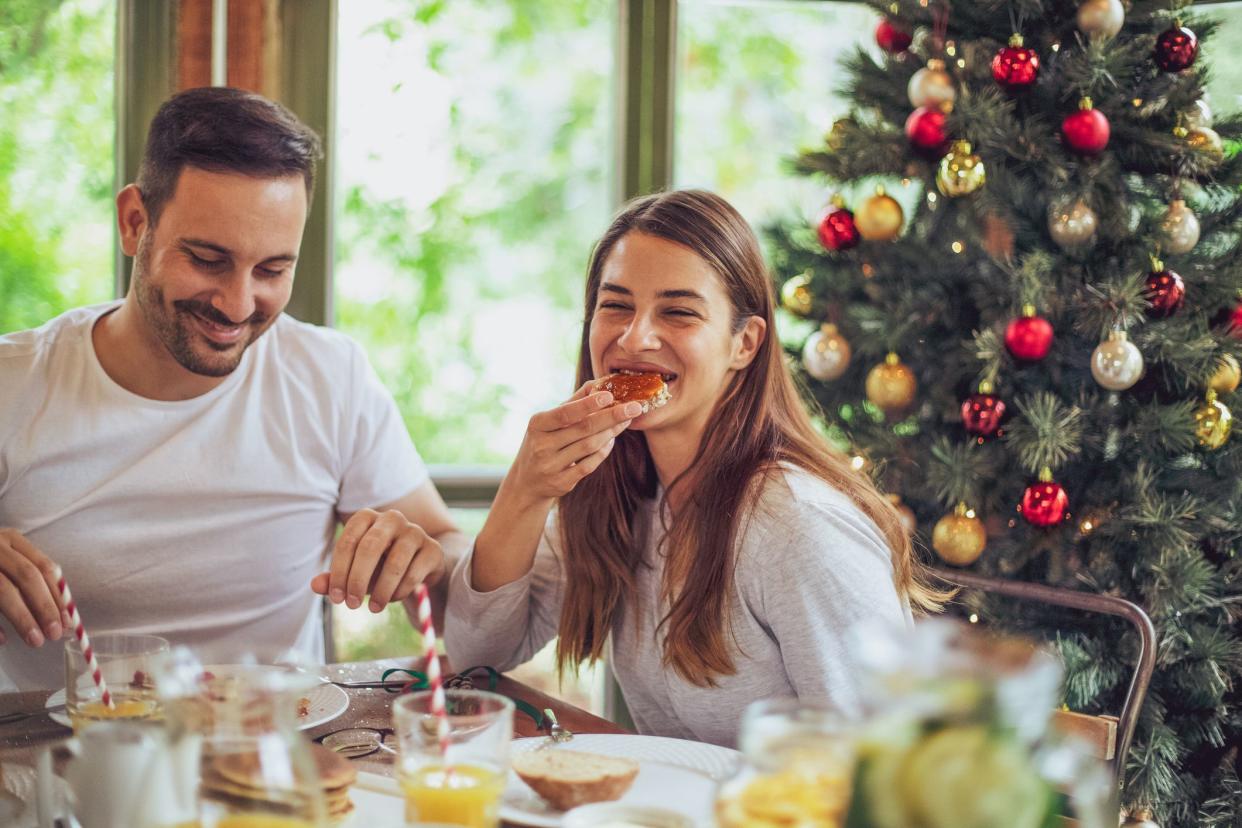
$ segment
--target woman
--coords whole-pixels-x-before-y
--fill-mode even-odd
[[[619,215],[597,245],[590,263],[576,395],[565,404],[534,416],[471,555],[459,563],[450,580],[446,642],[454,664],[489,664],[503,670],[524,662],[557,634],[561,669],[607,654],[640,732],[733,745],[743,707],[757,698],[797,696],[855,713],[859,704],[846,633],[859,620],[911,624],[910,605],[934,610],[938,595],[922,585],[909,540],[891,503],[819,438],[794,387],[775,334],[771,290],[756,238],[741,216],[721,198],[702,191],[679,191],[636,200]],[[669,403],[641,414],[637,403],[615,404],[609,392],[592,392],[591,379],[625,370],[659,372],[668,382]]]

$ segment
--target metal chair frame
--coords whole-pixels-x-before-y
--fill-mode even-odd
[[[1140,711],[1154,672],[1156,655],[1156,633],[1149,616],[1140,606],[1122,598],[1019,581],[978,575],[974,573],[933,569],[933,575],[952,585],[1050,605],[1123,618],[1131,624],[1139,636],[1139,651],[1133,674],[1118,719],[1116,750],[1109,762],[1119,790],[1124,786],[1125,766]]]

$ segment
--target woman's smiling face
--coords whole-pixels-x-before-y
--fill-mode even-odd
[[[734,333],[734,310],[719,276],[704,259],[685,246],[638,231],[631,231],[619,239],[604,262],[590,326],[589,343],[594,377],[625,371],[654,372],[664,376],[671,398],[667,404],[637,418],[629,428],[647,431],[691,427],[700,434],[735,370],[750,361],[742,358],[742,332]]]

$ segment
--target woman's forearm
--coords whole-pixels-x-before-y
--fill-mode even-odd
[[[532,497],[516,490],[510,473],[502,483],[490,510],[484,526],[476,539],[470,574],[471,584],[476,591],[487,592],[497,589],[521,578],[531,570],[548,515],[554,503],[554,498]]]

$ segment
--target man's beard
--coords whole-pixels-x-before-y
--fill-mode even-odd
[[[168,310],[162,288],[152,283],[150,276],[150,252],[149,236],[143,235],[134,261],[132,277],[138,306],[144,320],[169,353],[186,370],[203,376],[222,377],[229,375],[238,367],[246,349],[266,330],[267,316],[257,311],[243,323],[249,328],[247,335],[236,342],[225,344],[215,343],[197,331],[191,316],[196,315],[222,325],[236,324],[209,304],[193,300],[178,300],[172,303],[172,313]]]

